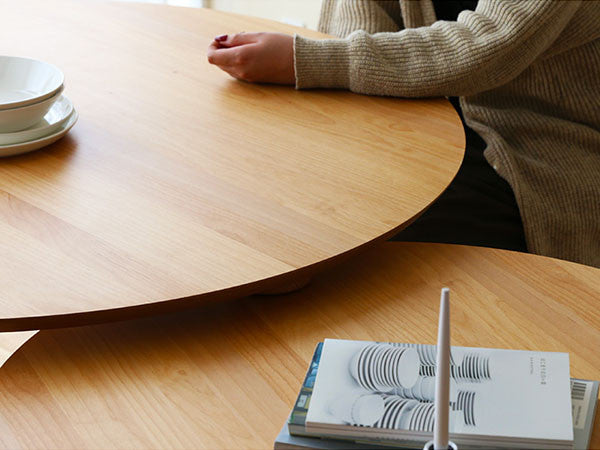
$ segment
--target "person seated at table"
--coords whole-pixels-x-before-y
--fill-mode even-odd
[[[276,33],[243,33],[215,38],[208,50],[208,60],[239,80],[296,85],[296,89],[317,88],[340,88],[363,94],[403,97],[449,96],[464,119],[467,146],[462,167],[445,193],[416,221],[393,239],[400,240],[431,241],[490,246],[530,252],[566,259],[600,267],[600,26],[600,1],[520,1],[498,0],[462,1],[402,0],[324,0],[318,30],[339,37],[335,39],[316,40]]]

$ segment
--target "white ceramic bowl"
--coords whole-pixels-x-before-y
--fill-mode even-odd
[[[53,105],[61,96],[63,88],[61,87],[55,95],[38,103],[16,108],[0,110],[0,133],[10,133],[26,129],[32,126],[38,122],[43,118]]]
[[[22,107],[40,102],[54,96],[61,89],[64,82],[64,75],[56,66],[40,61],[26,58],[6,56],[0,56],[0,110]]]
[[[67,97],[61,95],[42,119],[31,127],[23,130],[11,133],[0,133],[0,146],[11,145],[36,140],[45,136],[49,136],[58,130],[62,125],[68,121],[73,110],[73,105]]]

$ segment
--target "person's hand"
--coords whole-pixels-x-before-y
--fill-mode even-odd
[[[208,51],[208,61],[217,66],[235,78],[249,82],[260,82],[282,84],[295,84],[295,76],[293,56],[293,37],[287,34],[263,32],[259,33],[241,33],[230,36],[225,35],[217,37],[210,45]]]

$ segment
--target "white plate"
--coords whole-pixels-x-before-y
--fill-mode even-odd
[[[32,126],[24,130],[11,133],[0,133],[0,146],[16,144],[34,140],[47,136],[57,131],[69,118],[73,110],[73,104],[67,97],[61,96],[52,106],[43,119]]]
[[[397,363],[401,357],[405,350],[404,348],[396,348],[393,356],[388,367],[389,372],[388,373],[389,378],[392,380],[392,384],[397,387],[404,387],[399,384],[396,375],[396,369]]]
[[[385,345],[384,349],[379,359],[378,366],[378,370],[379,384],[384,386],[390,389],[386,389],[389,391],[393,386],[386,381],[385,366],[386,362],[388,353],[394,348],[388,345]]]
[[[37,60],[26,58],[7,56],[0,56],[0,110],[21,107],[40,102],[55,95],[64,83],[64,75],[56,66]]]
[[[473,355],[471,354],[470,353],[467,357],[466,373],[466,377],[470,380],[474,380],[472,379],[474,378],[472,369],[473,365]]]
[[[364,387],[370,390],[374,391],[376,390],[374,382],[371,375],[372,371],[372,357],[375,352],[378,348],[377,344],[371,344],[363,355],[364,361],[364,370],[365,380],[364,378],[365,385]]]
[[[361,353],[364,351],[364,346],[361,350],[357,351],[351,359],[349,363],[349,370],[351,374],[357,383],[361,383],[358,369],[360,358]]]
[[[377,349],[373,357],[372,364],[371,363],[372,371],[372,376],[376,390],[382,392],[389,392],[393,388],[389,386],[386,386],[383,382],[381,370],[381,359],[383,355],[387,350],[387,346],[379,344]]]
[[[10,145],[0,146],[0,157],[18,155],[39,149],[49,145],[55,142],[67,134],[76,122],[78,118],[78,114],[74,108],[67,122],[54,133],[36,140]]]
[[[400,399],[396,398],[386,406],[385,418],[382,424],[382,428],[389,428],[391,421],[396,409],[399,405],[400,403]]]
[[[365,365],[364,355],[368,350],[371,347],[367,346],[366,346],[361,349],[358,359],[358,367],[357,369],[358,377],[357,381],[361,387],[366,388],[366,384]]]
[[[401,413],[401,420],[397,428],[405,430],[410,430],[409,425],[412,416],[412,412],[420,403],[415,400],[409,400],[403,409]]]
[[[386,394],[381,395],[384,401],[384,412],[382,416],[374,425],[372,426],[378,428],[382,428],[384,422],[387,418],[389,414],[389,407],[391,403],[395,400],[395,396],[391,396]]]
[[[430,403],[424,407],[419,422],[417,426],[419,431],[427,431],[426,427],[429,420],[429,416],[430,412],[434,406],[434,404]]]
[[[383,363],[382,368],[384,383],[388,386],[394,386],[394,385],[390,377],[390,362],[391,358],[395,353],[395,348],[390,346],[387,350],[383,358]]]
[[[373,384],[376,388],[379,384],[378,369],[378,363],[380,356],[382,352],[382,348],[378,345],[378,346],[373,355],[371,362],[370,371],[371,377],[373,381]]]
[[[420,413],[423,404],[419,403],[416,407],[411,410],[409,422],[408,427],[409,430],[414,431],[417,418]]]
[[[426,420],[423,425],[425,431],[429,432],[433,432],[434,421],[435,417],[435,408],[432,403],[432,406],[429,408],[427,410]]]
[[[431,345],[427,345],[425,348],[427,354],[428,364],[431,365],[435,365],[437,362],[437,346]]]
[[[414,402],[414,400],[405,399],[402,404],[400,408],[397,412],[394,422],[391,424],[391,428],[394,429],[401,429],[400,424],[403,413],[410,404],[410,402]]]
[[[394,409],[391,414],[390,420],[388,424],[388,429],[393,429],[400,412],[403,408],[407,401],[408,400],[400,398],[397,403],[396,407]]]
[[[388,428],[393,429],[394,429],[397,421],[400,415],[400,413],[407,401],[406,399],[400,399],[397,406],[393,412],[392,416],[388,425]]]
[[[396,366],[396,373],[400,386],[407,388],[411,388],[416,382],[419,377],[419,372],[420,362],[419,357],[415,349],[410,348],[405,350]]]

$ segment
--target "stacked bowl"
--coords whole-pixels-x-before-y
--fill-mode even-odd
[[[64,89],[64,75],[58,68],[50,64],[27,58],[0,56],[0,156],[8,156],[35,150],[50,144],[64,136],[76,122],[78,115],[69,99],[62,94]]]

